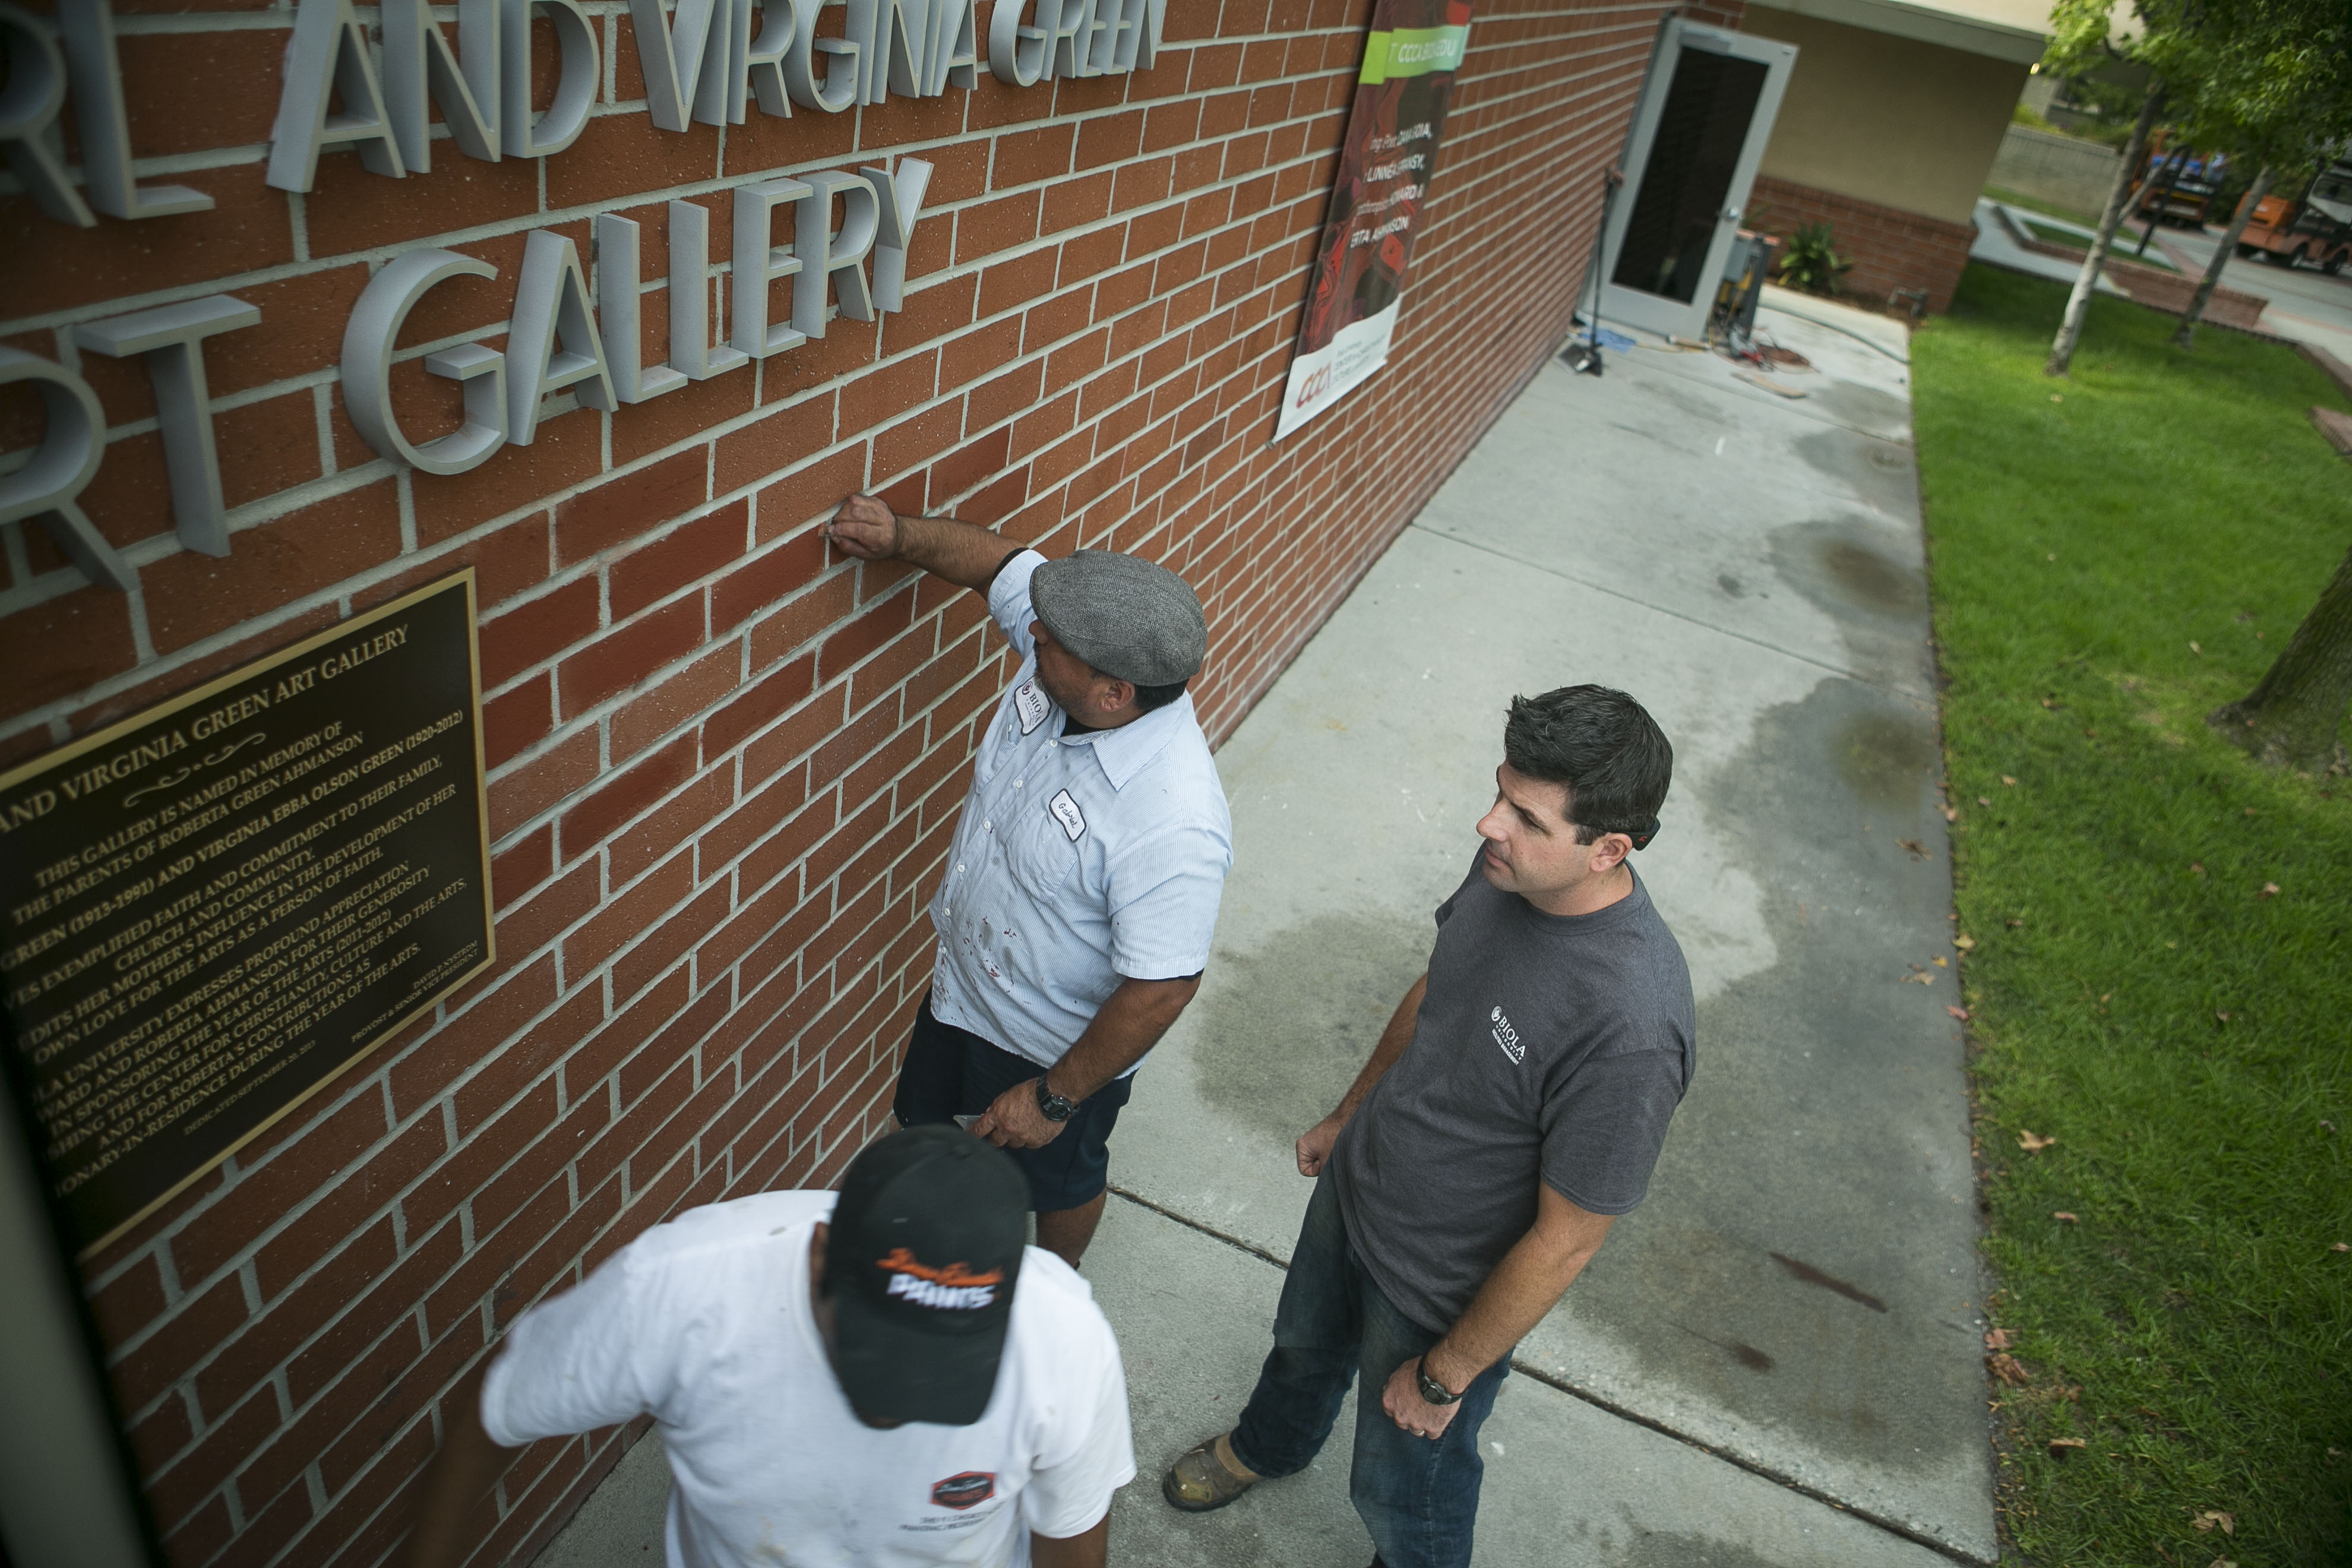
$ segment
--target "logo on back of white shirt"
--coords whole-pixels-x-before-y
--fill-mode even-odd
[[[990,1307],[996,1300],[996,1288],[1003,1281],[1001,1269],[974,1274],[961,1261],[940,1268],[922,1264],[903,1246],[878,1260],[876,1266],[892,1274],[885,1295],[907,1300],[922,1307],[951,1310],[975,1310]]]
[[[1515,1029],[1497,1005],[1490,1013],[1491,1032],[1496,1043],[1515,1064],[1523,1063],[1525,1047]]]
[[[929,1491],[934,1505],[960,1511],[970,1509],[993,1497],[995,1479],[994,1473],[966,1471],[935,1482]]]

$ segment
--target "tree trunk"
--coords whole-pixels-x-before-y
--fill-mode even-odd
[[[2086,255],[2068,300],[2063,319],[2045,365],[2045,375],[2065,376],[2078,343],[2088,304],[2110,251],[2116,233],[2136,193],[2135,177],[2144,160],[2152,128],[2164,100],[2165,89],[2160,80],[2152,85],[2126,146],[2095,239]]]
[[[2184,313],[2182,321],[2171,342],[2184,351],[2192,348],[2194,331],[2222,273],[2226,261],[2232,256],[2256,205],[2268,194],[2273,181],[2273,170],[2267,165],[2260,170],[2247,195],[2229,223],[2227,229]]]
[[[2348,552],[2326,588],[2253,692],[2212,712],[2207,722],[2266,763],[2315,773],[2346,766],[2346,753],[2336,737],[2347,706],[2352,706],[2352,552]]]

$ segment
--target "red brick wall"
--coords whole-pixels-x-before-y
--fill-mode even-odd
[[[1885,307],[1891,289],[1926,289],[1930,313],[1940,313],[1948,306],[1975,237],[1974,225],[1958,225],[1761,174],[1752,189],[1750,211],[1769,203],[1769,210],[1754,221],[1768,232],[1784,237],[1801,226],[1827,220],[1832,226],[1835,253],[1854,264],[1843,279],[1843,294],[1854,302],[1877,310]]]
[[[936,100],[669,134],[649,125],[622,0],[586,0],[604,32],[607,86],[581,143],[546,163],[473,163],[441,142],[432,173],[393,183],[329,153],[308,196],[268,189],[262,174],[289,10],[120,0],[133,141],[150,173],[211,192],[214,213],[68,230],[0,194],[0,342],[79,367],[105,400],[112,439],[84,509],[139,568],[136,596],[84,585],[36,527],[8,525],[0,613],[0,763],[19,761],[462,563],[478,570],[499,965],[89,1262],[86,1272],[155,1514],[176,1563],[368,1564],[389,1551],[446,1394],[515,1313],[681,1205],[827,1179],[877,1130],[932,944],[922,910],[961,794],[974,732],[1009,671],[975,597],[827,556],[814,525],[854,486],[988,523],[1053,552],[1102,544],[1163,559],[1201,590],[1213,628],[1200,707],[1213,739],[1225,734],[1566,332],[1606,166],[1616,155],[1663,5],[1481,0],[1392,363],[1368,386],[1281,447],[1270,435],[1370,8],[1360,0],[1172,0],[1155,71],[1015,91],[991,79]],[[418,330],[499,340],[525,231],[545,226],[586,245],[594,212],[639,218],[647,278],[665,271],[666,199],[709,205],[715,264],[729,248],[725,186],[752,174],[835,167],[883,151],[937,164],[904,314],[835,325],[822,343],[612,415],[575,410],[464,477],[397,473],[358,440],[336,382],[343,321],[373,268],[430,243],[496,262],[499,281],[447,285]],[[267,325],[207,345],[233,549],[223,560],[177,548],[144,372],[71,348],[74,323],[218,290],[261,307]],[[621,1453],[607,1431],[532,1449],[482,1509],[483,1563],[528,1557]],[[15,388],[0,412],[0,452],[37,440],[38,409]],[[456,402],[407,365],[403,399]],[[649,361],[661,359],[658,296],[647,297]]]

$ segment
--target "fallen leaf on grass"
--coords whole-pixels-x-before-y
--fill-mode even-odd
[[[2237,1568],[2237,1564],[2233,1561],[2223,1558],[2217,1558],[2208,1568]]]
[[[2055,1144],[2058,1141],[2054,1136],[2045,1137],[2038,1135],[2028,1130],[2021,1130],[2018,1142],[2021,1147],[2029,1152],[2038,1152],[2042,1149]]]
[[[1997,1379],[2014,1386],[2024,1386],[2030,1380],[2030,1375],[2025,1367],[2012,1356],[2005,1352],[1991,1354],[1987,1363],[1989,1369]]]
[[[2047,710],[2053,710],[2058,706],[2054,694],[2049,694],[2040,698],[2041,705]]]
[[[1973,937],[1964,932],[1956,935],[1951,943],[1954,947],[1965,952],[1972,951],[1976,943]]]
[[[2085,1447],[2085,1439],[2071,1437],[2060,1437],[2048,1439],[2048,1450],[2053,1458],[2062,1459],[2073,1453],[2079,1452]]]
[[[1986,1347],[1989,1351],[2003,1351],[2009,1349],[2012,1342],[2006,1329],[1996,1328],[1988,1331],[1984,1336]]]
[[[1916,858],[1924,859],[1932,858],[1932,853],[1919,839],[1905,838],[1897,839],[1898,847],[1910,852]]]
[[[2201,877],[2206,873],[2200,862],[2192,861],[2189,868],[2191,874]]]
[[[2000,776],[2001,783],[2006,786],[2014,786],[2019,782],[2015,776],[2004,774]]]
[[[2258,900],[2266,900],[2278,895],[2281,890],[2279,885],[2274,882],[2266,882],[2256,896]]]
[[[1959,1021],[1969,1021],[1970,1015],[1967,1008],[1957,1005],[1948,1005],[1946,1010],[1949,1016]]]
[[[2079,1216],[2074,1213],[2068,1211],[2053,1211],[2052,1219],[2062,1223],[2072,1224],[2079,1223]]]
[[[2340,1253],[2352,1252],[2352,1245],[2343,1241],[2338,1241],[2331,1245],[2330,1250]]]
[[[2218,1526],[2225,1535],[2234,1535],[2234,1515],[2218,1510],[2208,1510],[2197,1515],[2192,1521],[2192,1527],[2200,1532],[2209,1532]]]
[[[2198,642],[2192,639],[2189,645],[2192,654],[2201,657],[2202,650]]]
[[[2226,1024],[2231,1018],[2231,1015],[2227,1011],[2216,1011],[2215,1017],[2219,1023]]]
[[[1990,796],[1978,796],[1978,804],[1981,806],[1990,806],[1993,804]]]
[[[2006,920],[2006,925],[2012,930],[2024,926],[2026,922],[2023,917],[2015,917]]]

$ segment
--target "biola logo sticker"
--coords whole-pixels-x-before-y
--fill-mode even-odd
[[[1517,1034],[1497,1005],[1490,1013],[1490,1020],[1494,1026],[1491,1032],[1496,1043],[1516,1065],[1524,1061],[1525,1048]]]

